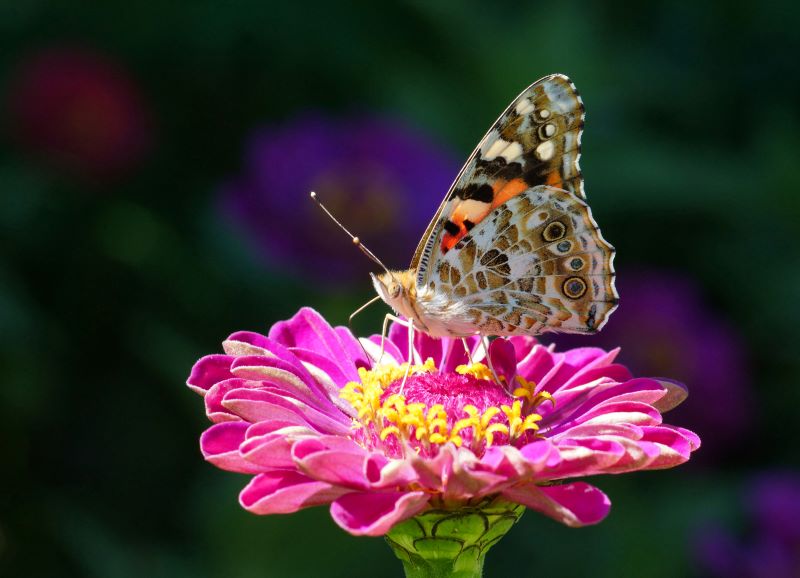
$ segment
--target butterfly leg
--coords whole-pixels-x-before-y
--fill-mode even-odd
[[[382,338],[381,357],[383,354],[383,350],[385,342],[385,337],[387,330],[388,321],[392,321],[407,328],[408,330],[408,356],[406,369],[401,384],[399,394],[402,394],[405,384],[410,373],[411,366],[414,362],[414,326],[409,320],[402,319],[390,314],[386,314],[384,321],[382,332]]]
[[[414,354],[413,355],[414,328],[413,323],[409,322],[408,325],[408,359],[403,379],[401,383],[399,394],[402,395],[403,393],[404,387],[410,372]]]
[[[470,365],[474,365],[474,361],[471,354],[471,351],[467,343],[466,338],[461,338],[462,343],[464,347],[466,354],[470,363]]]

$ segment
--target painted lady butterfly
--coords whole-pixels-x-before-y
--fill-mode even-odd
[[[534,335],[549,331],[593,333],[601,329],[618,303],[613,266],[614,249],[603,238],[586,203],[582,176],[579,169],[580,143],[585,117],[583,103],[571,81],[565,76],[557,74],[541,78],[520,94],[497,120],[464,165],[419,244],[408,271],[389,271],[372,277],[377,294],[399,314],[412,322],[413,328],[434,336],[464,337],[472,335],[491,336]]]

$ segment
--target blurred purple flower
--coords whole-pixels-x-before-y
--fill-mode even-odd
[[[763,474],[754,480],[744,501],[749,517],[750,535],[744,539],[739,539],[721,527],[706,528],[704,534],[696,542],[696,558],[705,575],[723,578],[797,578],[800,574],[800,472],[777,471]]]
[[[606,347],[621,346],[620,359],[637,374],[673,376],[691,388],[693,401],[675,410],[676,419],[702,434],[704,441],[704,455],[708,456],[733,446],[748,430],[741,425],[752,421],[753,402],[745,347],[736,330],[730,323],[712,313],[703,301],[699,288],[689,279],[659,271],[643,271],[618,275],[620,306],[601,333],[591,338],[561,335],[553,339],[560,347],[593,346]]]
[[[18,64],[18,70],[9,83],[8,104],[12,132],[23,147],[56,168],[84,178],[103,179],[124,173],[140,162],[151,143],[151,123],[138,88],[126,71],[102,54],[75,48],[52,48],[29,55]]]
[[[458,166],[448,152],[402,123],[380,118],[335,119],[308,113],[279,127],[264,128],[256,132],[247,146],[242,173],[223,187],[222,200],[225,211],[237,227],[241,227],[256,249],[267,262],[306,277],[342,282],[357,280],[376,267],[349,244],[347,238],[309,198],[309,192],[315,190],[332,213],[390,267],[407,267],[417,243],[456,174]]]

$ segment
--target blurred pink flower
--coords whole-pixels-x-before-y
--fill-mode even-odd
[[[9,83],[8,103],[12,132],[23,147],[57,168],[81,177],[106,178],[127,171],[140,161],[149,148],[151,137],[150,119],[137,86],[124,69],[103,55],[87,50],[71,48],[51,48],[30,55],[17,64],[18,71]]]
[[[490,348],[491,363],[503,385],[495,382],[481,360],[476,338],[471,338],[473,364],[459,341],[417,335],[412,353],[413,369],[400,395],[400,383],[408,353],[406,328],[392,325],[381,364],[377,364],[380,337],[358,340],[344,327],[333,328],[314,310],[303,309],[291,319],[274,325],[267,336],[248,332],[233,333],[224,343],[225,354],[202,357],[193,368],[187,385],[204,396],[207,414],[214,423],[200,438],[205,459],[223,469],[255,475],[239,496],[243,507],[257,514],[291,513],[305,507],[331,503],[331,516],[342,528],[355,535],[383,535],[399,522],[432,508],[460,508],[494,496],[521,504],[573,527],[597,523],[607,515],[611,502],[598,488],[573,478],[670,467],[686,462],[701,442],[693,432],[663,423],[661,413],[675,406],[687,396],[682,387],[645,378],[633,378],[626,368],[613,362],[618,352],[587,348],[558,353],[527,338],[495,339]]]

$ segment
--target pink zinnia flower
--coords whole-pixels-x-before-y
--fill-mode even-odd
[[[661,413],[680,403],[687,393],[680,385],[632,376],[626,368],[613,362],[618,352],[587,348],[558,353],[529,338],[495,339],[490,346],[491,365],[500,379],[498,384],[483,364],[477,338],[471,338],[471,362],[460,341],[416,336],[409,379],[400,390],[407,352],[406,328],[392,325],[380,363],[380,336],[358,340],[344,327],[333,328],[315,311],[305,308],[291,319],[274,325],[267,336],[249,332],[234,333],[224,343],[225,354],[205,356],[196,363],[187,382],[191,388],[205,397],[207,415],[214,423],[200,438],[205,458],[222,469],[255,475],[239,496],[242,507],[256,514],[290,513],[309,506],[329,504],[333,520],[354,535],[383,535],[402,521],[426,512],[475,507],[495,499],[521,504],[572,527],[597,523],[607,515],[611,502],[602,491],[576,477],[672,467],[686,461],[701,442],[693,432],[663,423]]]

